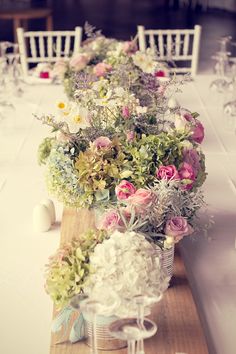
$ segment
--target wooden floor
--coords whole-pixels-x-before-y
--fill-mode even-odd
[[[187,277],[185,268],[179,252],[177,251],[175,257],[174,277],[170,288],[168,289],[160,303],[155,306],[150,317],[153,320],[158,324],[158,331],[154,337],[145,341],[145,346],[146,354],[171,354],[182,353],[191,354],[207,354],[208,352],[204,336],[193,299]],[[61,239],[61,243],[68,242],[71,236],[75,237],[86,228],[87,221],[93,225],[91,216],[84,212],[76,214],[73,210],[65,210],[63,215]],[[84,343],[71,344],[67,342],[55,345],[61,336],[56,335],[52,335],[50,354],[89,354],[91,349]],[[124,349],[122,350],[114,351],[114,354],[124,354],[128,352]],[[100,351],[101,354],[106,354],[109,352]]]

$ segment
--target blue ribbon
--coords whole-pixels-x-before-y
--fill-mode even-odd
[[[53,333],[63,330],[62,329],[64,326],[64,330],[62,336],[63,339],[68,331],[68,329],[72,315],[75,311],[74,307],[68,306],[63,309],[53,321],[52,324],[51,329]],[[74,322],[70,331],[69,337],[70,343],[74,343],[81,340],[85,337],[85,326],[84,319],[82,313],[80,313]]]

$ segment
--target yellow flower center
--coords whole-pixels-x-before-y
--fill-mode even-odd
[[[82,122],[83,120],[83,119],[80,115],[76,115],[76,117],[75,115],[73,119],[74,121],[74,122],[78,124]]]
[[[59,102],[58,105],[57,105],[59,109],[64,109],[65,107],[65,103],[63,102]]]

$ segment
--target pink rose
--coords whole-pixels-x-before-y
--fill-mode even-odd
[[[127,131],[126,134],[127,141],[130,142],[134,140],[135,136],[135,132],[133,131]]]
[[[179,179],[179,175],[177,170],[175,166],[173,165],[170,165],[166,166],[160,166],[158,170],[157,168],[156,175],[158,179],[174,180],[178,180]]]
[[[116,186],[115,191],[116,195],[118,200],[125,200],[127,199],[136,192],[136,189],[133,184],[125,180],[122,180],[118,186]]]
[[[110,139],[108,137],[104,137],[102,136],[97,138],[96,138],[93,143],[97,149],[101,149],[108,148],[110,147],[112,143]]]
[[[177,242],[183,238],[185,236],[192,234],[194,230],[193,230],[192,226],[187,223],[186,219],[180,216],[177,216],[170,219],[166,222],[165,229],[164,231],[167,236],[171,236],[174,237],[175,241],[176,242]]]
[[[179,172],[179,176],[181,180],[186,180],[186,181],[183,188],[187,190],[191,189],[194,181],[195,179],[195,174],[193,168],[189,163],[185,162],[183,162],[180,166]]]
[[[146,189],[140,188],[134,194],[129,197],[127,202],[130,207],[133,207],[136,212],[141,214],[146,211],[146,209],[150,207],[152,204],[154,200],[154,196],[152,192],[151,191]]]
[[[197,151],[193,149],[184,149],[183,152],[183,156],[184,162],[185,162],[192,166],[195,176],[197,175],[200,168],[200,157]]]
[[[115,210],[109,210],[103,215],[98,228],[104,230],[111,231],[115,231],[113,230],[118,229],[121,223],[121,220],[119,215],[117,211]]]
[[[94,74],[98,77],[100,77],[104,76],[109,72],[112,70],[112,66],[109,64],[108,64],[101,62],[102,63],[98,63],[93,69]]]
[[[128,119],[130,116],[130,111],[128,107],[126,106],[125,105],[122,109],[122,116],[126,119]]]
[[[202,124],[199,120],[195,119],[195,124],[192,130],[192,134],[191,136],[192,140],[193,140],[198,143],[201,144],[204,138],[204,128]]]
[[[90,56],[86,54],[83,54],[79,53],[72,57],[70,61],[70,67],[76,71],[80,71],[80,70],[84,69],[90,60]]]
[[[138,49],[137,45],[135,41],[126,41],[125,43],[124,41],[123,50],[126,54],[131,55],[135,53]]]

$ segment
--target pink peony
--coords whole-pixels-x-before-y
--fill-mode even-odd
[[[133,184],[129,182],[126,180],[122,180],[118,186],[116,186],[115,191],[116,195],[118,200],[125,200],[127,199],[136,192],[136,189]]]
[[[179,179],[179,175],[177,170],[175,166],[173,165],[170,165],[166,166],[160,166],[158,170],[157,168],[156,175],[158,179],[174,180],[178,180]]]
[[[90,60],[90,56],[86,54],[81,54],[79,53],[71,58],[70,63],[70,67],[76,71],[80,71],[80,70],[84,69]]]
[[[133,131],[127,131],[126,134],[127,141],[130,142],[134,140],[135,136],[135,132]]]
[[[106,63],[101,62],[96,65],[95,66],[93,69],[94,74],[98,77],[100,77],[104,76],[109,72],[112,70],[112,66],[110,64],[106,64]]]
[[[180,216],[175,216],[177,217],[173,217],[166,222],[165,229],[164,231],[167,236],[170,236],[174,237],[175,241],[176,242],[180,241],[183,237],[188,235],[192,234],[194,230],[193,230],[192,226],[187,223],[186,219]]]
[[[138,49],[137,45],[135,41],[128,41],[124,42],[123,46],[123,50],[126,54],[131,55],[135,53],[136,53],[136,52]]]
[[[104,137],[102,136],[97,138],[96,138],[93,143],[97,149],[101,149],[108,148],[110,147],[112,143],[110,139],[108,137]]]
[[[126,119],[128,119],[130,116],[130,111],[128,107],[126,106],[125,105],[122,109],[122,116]]]
[[[154,199],[154,197],[153,193],[149,190],[141,188],[128,198],[128,203],[130,207],[133,207],[136,212],[142,214],[146,209],[150,207]]]
[[[115,231],[113,230],[118,229],[121,223],[121,220],[119,215],[117,211],[115,210],[109,210],[103,215],[101,220],[99,224],[99,229],[110,231]]]
[[[191,135],[192,140],[200,144],[201,144],[204,138],[204,128],[202,124],[199,120],[195,119],[195,124],[192,131],[192,137]]]
[[[185,182],[184,186],[184,189],[188,190],[192,188],[193,183],[195,179],[195,174],[193,168],[189,163],[185,162],[183,162],[180,166],[179,172],[179,176],[181,180],[190,180]]]
[[[184,162],[185,162],[192,166],[195,176],[197,175],[200,168],[200,157],[197,151],[193,149],[187,149],[187,148],[183,150],[183,156]]]

